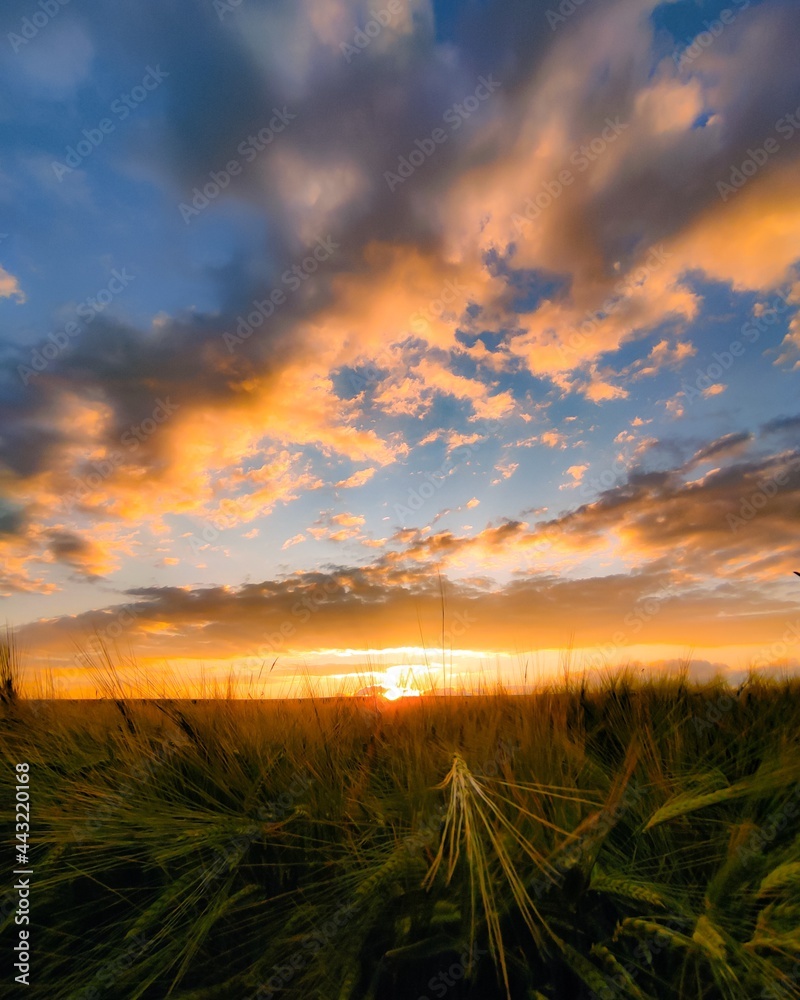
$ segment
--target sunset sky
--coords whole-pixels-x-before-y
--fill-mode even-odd
[[[201,0],[130,5],[119,0],[10,0],[3,5],[0,107],[0,536],[3,609],[33,667],[50,666],[65,692],[92,688],[75,650],[94,632],[134,657],[148,676],[255,676],[275,661],[264,694],[294,692],[299,675],[320,679],[323,691],[357,684],[366,667],[443,683],[440,646],[447,646],[447,686],[550,671],[570,646],[575,669],[635,661],[656,671],[691,654],[698,674],[800,662],[800,445],[800,25],[796,0],[654,3],[649,0],[373,0]]]

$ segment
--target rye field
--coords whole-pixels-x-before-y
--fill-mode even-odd
[[[592,688],[569,682],[534,694],[424,697],[391,703],[375,698],[297,699],[292,701],[135,699],[122,695],[94,701],[24,700],[5,688],[0,709],[6,885],[0,908],[7,962],[21,914],[12,884],[15,776],[21,761],[29,765],[30,837],[30,982],[18,995],[56,1000],[173,998],[177,1000],[590,1000],[786,1000],[800,996],[800,683],[750,678],[737,689],[721,683],[692,684],[684,677],[637,683],[624,674]]]

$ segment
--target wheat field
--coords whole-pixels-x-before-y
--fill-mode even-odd
[[[430,1000],[434,997],[529,1000],[639,998],[799,998],[800,900],[800,684],[751,678],[736,690],[720,682],[694,686],[683,676],[637,684],[624,673],[591,688],[577,681],[521,696],[498,691],[475,697],[425,697],[391,704],[376,698],[297,699],[292,701],[136,699],[119,692],[96,702],[25,700],[4,687],[0,740],[7,776],[21,760],[30,764],[32,997],[210,1000]],[[7,892],[0,903],[3,932],[15,922],[13,896]]]

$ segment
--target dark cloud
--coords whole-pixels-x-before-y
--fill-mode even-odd
[[[687,467],[691,467],[713,458],[718,459],[724,456],[741,452],[753,439],[753,435],[748,432],[731,432],[699,449],[691,459]]]
[[[23,529],[25,517],[22,511],[18,509],[8,508],[4,503],[0,502],[0,535],[14,535],[19,533]]]
[[[792,416],[780,416],[769,421],[762,426],[761,431],[762,435],[781,434],[795,434],[800,428],[800,415]]]
[[[70,531],[51,530],[46,532],[47,542],[47,548],[57,562],[67,565],[77,570],[80,575],[90,580],[100,579],[101,575],[94,571],[95,560],[98,553],[95,545],[90,541]]]
[[[438,580],[407,586],[379,582],[361,567],[344,567],[324,573],[305,574],[290,580],[273,580],[237,588],[135,588],[128,603],[45,624],[25,626],[20,639],[41,646],[63,647],[68,636],[79,644],[114,620],[122,623],[121,631],[144,657],[180,655],[211,661],[284,655],[303,650],[347,648],[356,634],[364,648],[405,646],[412,634],[431,647],[441,642],[441,593]],[[549,575],[513,582],[504,587],[484,588],[444,579],[446,636],[457,635],[461,647],[491,653],[570,646],[596,648],[595,661],[624,662],[628,645],[652,643],[714,645],[771,642],[781,635],[794,607],[787,601],[768,600],[753,587],[675,585],[668,569],[565,581]]]
[[[653,473],[631,473],[624,483],[603,492],[597,500],[546,524],[550,531],[564,531],[574,540],[589,543],[605,532],[625,536],[631,552],[648,561],[666,559],[688,572],[707,574],[723,571],[739,577],[783,566],[787,572],[794,557],[797,519],[800,514],[800,451],[796,450],[734,463],[711,472],[696,481],[686,482],[683,468]]]

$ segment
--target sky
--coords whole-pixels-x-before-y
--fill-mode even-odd
[[[60,693],[93,693],[101,645],[148,682],[186,689],[231,675],[264,695],[353,690],[373,680],[387,688],[465,687],[498,680],[513,687],[564,669],[598,671],[623,663],[652,674],[689,661],[696,676],[798,667],[800,656],[799,596],[800,432],[800,25],[794,0],[654,3],[650,0],[202,0],[130,5],[119,0],[7,0],[0,18],[0,595],[30,670]]]

